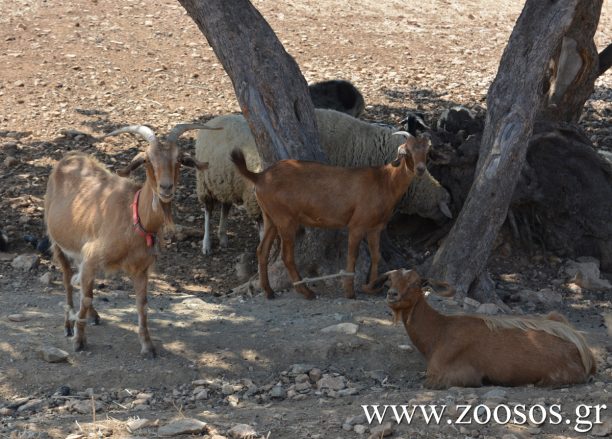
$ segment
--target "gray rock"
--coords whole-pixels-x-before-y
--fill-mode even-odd
[[[602,422],[604,423],[594,425],[593,429],[590,433],[595,436],[602,437],[610,436],[612,433],[612,423],[608,420],[606,420]]]
[[[47,272],[45,273],[39,277],[39,282],[43,285],[50,285],[52,278],[52,276],[50,272]]]
[[[360,414],[362,415],[353,416],[346,419],[345,423],[346,423],[350,425],[365,424],[367,421],[365,414]]]
[[[353,335],[357,333],[359,329],[359,325],[352,323],[344,322],[346,323],[341,323],[329,326],[325,328],[321,329],[321,332],[326,333],[333,333],[340,334]]]
[[[228,383],[229,384],[224,384],[221,389],[221,391],[223,394],[224,395],[230,395],[234,393],[235,393],[234,386]]]
[[[507,399],[507,391],[501,388],[495,388],[493,389],[488,391],[483,395],[483,399],[503,399],[503,400]]]
[[[296,376],[302,374],[307,374],[312,370],[316,367],[315,366],[308,364],[295,364],[291,366],[290,374]]]
[[[272,388],[270,393],[270,397],[274,399],[283,399],[286,397],[286,393],[281,384],[279,383]]]
[[[333,376],[329,374],[324,374],[322,378],[317,382],[317,387],[319,390],[328,389],[336,391],[346,388],[346,380],[344,376]]]
[[[15,410],[11,408],[7,407],[4,407],[0,408],[0,416],[12,416],[15,412]]]
[[[296,384],[294,388],[296,392],[303,393],[307,393],[311,390],[311,386],[309,381],[305,382],[303,382]]]
[[[295,377],[295,383],[297,384],[307,382],[311,381],[309,375],[305,374],[300,374]]]
[[[600,275],[599,262],[597,261],[589,261],[579,262],[569,260],[564,268],[565,273],[570,276],[569,282],[573,283],[584,289],[593,290],[599,290],[612,289],[612,284],[606,279],[602,279]]]
[[[477,308],[482,304],[478,301],[469,297],[465,297],[463,300],[464,305],[469,306],[467,307]]]
[[[40,260],[38,256],[33,254],[22,254],[13,259],[11,264],[13,268],[25,271],[28,271],[38,266]]]
[[[410,353],[414,352],[414,348],[410,345],[406,344],[401,344],[397,346],[399,347],[398,348],[403,351]]]
[[[69,357],[69,353],[58,348],[51,346],[43,346],[40,351],[40,354],[43,360],[50,363],[55,363],[67,361]]]
[[[15,157],[9,155],[9,156],[6,157],[4,161],[4,165],[6,168],[10,168],[15,166],[20,163],[19,162]]]
[[[540,303],[546,304],[555,305],[562,303],[563,299],[562,295],[556,292],[549,288],[545,288],[540,290],[536,293],[537,299]]]
[[[158,435],[167,437],[171,436],[175,436],[187,434],[199,434],[203,432],[206,428],[206,423],[196,419],[190,418],[181,419],[175,420],[163,426],[158,429]]]
[[[33,412],[37,411],[41,409],[44,401],[41,399],[32,399],[27,402],[19,407],[17,410],[18,413],[20,413],[28,411]]]
[[[390,422],[386,422],[384,423],[370,428],[370,433],[369,439],[378,439],[389,436],[393,433],[393,424]]]
[[[317,368],[313,368],[308,374],[310,379],[314,382],[315,382],[319,381],[322,375],[322,371],[321,370]]]
[[[82,414],[91,414],[95,408],[96,413],[103,411],[104,405],[100,401],[94,400],[92,405],[92,400],[74,400],[67,406],[73,411]]]
[[[28,320],[27,316],[23,314],[12,314],[8,316],[8,320],[14,322],[22,322]]]
[[[198,400],[203,400],[208,399],[208,392],[205,388],[204,390],[202,390],[195,395],[195,399]]]
[[[231,428],[228,432],[229,436],[234,439],[251,439],[256,437],[257,433],[255,429],[249,425],[245,424],[237,424]]]
[[[499,308],[496,304],[492,303],[483,303],[477,308],[476,312],[482,314],[490,315],[494,315],[499,313]]]
[[[366,433],[367,431],[367,427],[361,424],[356,424],[358,425],[354,425],[353,429],[356,434],[362,435]]]

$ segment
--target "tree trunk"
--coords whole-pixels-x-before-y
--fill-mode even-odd
[[[527,147],[537,112],[545,98],[543,85],[548,66],[574,18],[579,0],[562,0],[555,2],[542,2],[538,0],[527,0],[502,57],[497,75],[489,91],[487,98],[488,110],[474,182],[464,206],[454,226],[433,259],[430,275],[448,281],[456,287],[459,295],[467,294],[473,282],[484,271],[494,240],[505,219],[515,186],[524,161]],[[548,26],[544,23],[555,23]]]
[[[543,101],[538,119],[554,122],[577,122],[586,101],[593,92],[595,79],[600,75],[600,66],[599,57],[593,38],[597,28],[601,11],[603,0],[580,0],[577,5],[571,25],[563,37],[557,48],[554,56],[550,61],[548,76],[544,83],[548,93],[547,98]]]
[[[306,83],[295,60],[288,54],[267,22],[248,0],[209,0],[205,1],[191,0],[179,0],[206,38],[232,81],[241,110],[251,129],[264,164],[269,165],[281,159],[293,158],[307,160],[326,161],[320,145],[313,106]]]

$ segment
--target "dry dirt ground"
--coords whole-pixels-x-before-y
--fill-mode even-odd
[[[610,409],[602,411],[603,424],[586,433],[577,432],[573,408],[578,404],[610,404],[612,366],[611,345],[604,318],[610,313],[609,292],[572,291],[564,287],[563,262],[546,252],[529,255],[513,245],[491,260],[491,270],[500,292],[506,293],[514,312],[542,312],[557,308],[586,334],[596,353],[600,370],[590,384],[558,389],[465,389],[430,391],[423,388],[425,364],[419,352],[412,352],[403,327],[393,326],[382,296],[344,300],[338,284],[308,303],[292,291],[269,303],[260,295],[230,295],[229,290],[240,283],[233,268],[238,256],[258,244],[254,227],[238,209],[231,214],[229,248],[204,258],[197,238],[171,241],[163,252],[150,285],[150,328],[160,354],[156,360],[140,359],[134,299],[128,280],[120,276],[98,279],[94,302],[102,317],[102,326],[88,327],[89,351],[75,355],[63,333],[63,292],[57,267],[43,254],[37,267],[25,272],[11,267],[15,255],[35,252],[22,236],[44,234],[42,203],[47,177],[53,163],[69,150],[87,151],[112,167],[125,164],[143,145],[129,135],[94,144],[73,130],[98,135],[125,124],[144,123],[162,132],[177,123],[238,111],[230,81],[199,31],[178,4],[169,0],[100,2],[0,0],[0,226],[10,238],[9,252],[0,255],[0,437],[156,437],[172,419],[193,418],[209,423],[202,435],[230,435],[228,430],[240,423],[249,424],[260,436],[274,438],[349,438],[370,436],[364,419],[346,420],[363,413],[360,404],[448,404],[451,414],[456,404],[560,405],[570,424],[478,425],[427,424],[423,418],[393,426],[392,437],[583,437],[610,433]],[[458,103],[480,110],[522,2],[507,0],[435,0],[420,2],[358,0],[353,2],[260,0],[255,3],[310,81],[338,78],[350,79],[365,93],[367,119],[397,123],[407,110],[423,110],[431,121],[446,108]],[[601,77],[581,124],[601,150],[612,147],[609,104],[612,75]],[[174,215],[178,224],[201,228],[204,216],[195,196],[195,177],[187,171],[182,178]],[[600,49],[612,41],[612,5],[606,1],[596,41]],[[67,362],[45,363],[38,352],[47,345],[71,352]],[[339,323],[357,323],[357,334],[324,334],[320,329]],[[460,312],[464,306],[451,300],[432,300],[434,305],[448,312]],[[520,299],[539,291],[563,301]],[[140,429],[127,421],[149,418],[152,424]],[[597,421],[593,412],[582,421]],[[193,148],[188,135],[183,147]]]

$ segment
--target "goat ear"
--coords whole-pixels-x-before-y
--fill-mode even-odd
[[[141,152],[135,156],[132,160],[129,165],[124,168],[117,170],[117,174],[123,177],[129,176],[131,172],[146,162],[147,156],[145,152]]]
[[[184,153],[182,154],[181,154],[179,158],[179,162],[184,166],[192,168],[195,168],[200,171],[204,171],[204,170],[208,169],[209,165],[207,162],[201,162]]]
[[[455,290],[449,283],[435,280],[426,278],[422,278],[422,287],[428,287],[432,289],[436,295],[444,297],[450,297],[455,294]]]

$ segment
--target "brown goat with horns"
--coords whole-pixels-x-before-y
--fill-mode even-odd
[[[74,347],[76,351],[84,350],[86,317],[92,319],[94,324],[99,324],[99,316],[92,304],[94,276],[100,271],[122,270],[133,279],[136,296],[141,354],[155,356],[155,350],[148,332],[146,308],[149,270],[156,258],[155,237],[164,224],[171,223],[171,203],[176,189],[181,165],[205,170],[208,164],[199,162],[179,150],[177,140],[184,131],[195,129],[208,129],[208,127],[194,124],[179,124],[161,142],[150,128],[140,125],[129,126],[114,131],[102,137],[113,136],[122,133],[138,134],[150,143],[147,150],[138,154],[120,174],[125,176],[140,165],[145,165],[147,178],[142,187],[129,179],[111,173],[98,160],[81,153],[69,153],[56,164],[49,177],[45,199],[45,220],[48,233],[53,243],[54,254],[63,272],[63,281],[66,293],[65,335],[74,337]],[[81,290],[80,307],[76,317],[73,308],[73,274],[69,258],[77,262],[79,271],[75,279]],[[72,330],[76,319],[76,331]]]
[[[409,187],[415,175],[423,175],[426,169],[426,159],[430,141],[425,138],[416,138],[404,131],[393,133],[406,136],[406,142],[398,148],[397,156],[393,163],[381,166],[358,168],[337,167],[315,162],[292,160],[279,161],[260,173],[248,171],[242,150],[233,150],[231,158],[240,173],[254,184],[257,201],[262,211],[263,221],[263,237],[257,249],[260,283],[268,299],[274,298],[274,293],[269,284],[267,268],[270,249],[276,237],[280,235],[283,261],[294,284],[301,280],[294,258],[294,239],[300,225],[335,229],[348,227],[348,252],[346,269],[349,274],[354,272],[359,243],[367,236],[371,260],[369,283],[362,288],[367,292],[374,292],[371,286],[378,274],[380,234],[391,217],[394,208]],[[344,282],[345,297],[355,298],[353,277],[345,277]],[[294,287],[308,299],[316,298],[314,292],[304,285],[300,284]]]
[[[442,296],[451,296],[455,292],[448,284],[421,278],[416,271],[402,269],[386,273],[376,281],[377,286],[390,281],[390,288],[387,295],[387,303],[393,312],[395,321],[401,320],[414,344],[427,360],[426,387],[439,389],[455,386],[476,387],[488,384],[507,386],[529,385],[547,386],[583,383],[596,371],[595,359],[583,336],[571,326],[560,314],[552,313],[545,317],[527,316],[496,316],[462,315],[448,316],[439,313],[429,305],[422,291],[422,286],[442,287],[436,293]]]

